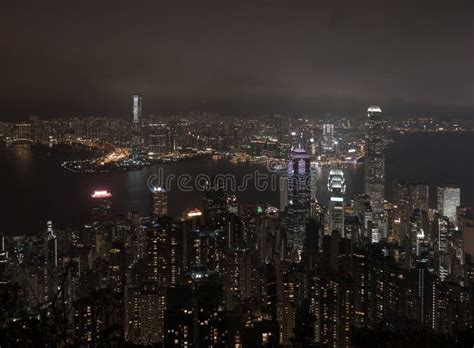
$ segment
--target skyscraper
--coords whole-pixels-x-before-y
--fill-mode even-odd
[[[392,189],[393,201],[396,207],[396,215],[399,225],[398,231],[400,240],[402,243],[409,232],[409,221],[413,211],[417,209],[426,212],[429,208],[429,185],[422,183],[408,183],[405,181],[397,179],[393,183]]]
[[[384,141],[383,136],[384,131],[381,108],[377,106],[372,106],[368,108],[368,117],[366,123],[365,150],[365,193],[370,197],[373,210],[375,214],[379,214],[383,213],[384,203],[385,162],[384,153]]]
[[[395,219],[398,225],[398,239],[402,242],[404,241],[407,235],[409,219],[411,212],[409,204],[408,186],[406,182],[402,180],[395,180],[392,185],[392,198],[395,208]]]
[[[142,97],[137,94],[133,94],[132,114],[131,139],[132,156],[137,159],[139,153],[142,142],[141,129],[142,107]]]
[[[46,256],[46,263],[48,267],[54,267],[54,268],[58,267],[58,254],[57,237],[54,232],[52,225],[52,221],[47,221],[47,238],[46,249],[47,247]]]
[[[226,190],[225,183],[221,180],[217,180],[214,178],[207,183],[206,190],[204,191],[203,204],[204,211],[203,211],[206,223],[210,226],[216,228],[221,227],[224,222],[224,218],[228,211],[228,207],[227,200],[229,195]]]
[[[305,236],[306,219],[310,217],[310,203],[311,191],[309,183],[310,179],[310,161],[309,156],[304,149],[298,148],[292,151],[290,155],[290,161],[288,165],[288,237],[290,248],[300,254],[303,248]]]
[[[132,113],[133,117],[133,123],[137,123],[141,122],[142,116],[142,97],[138,94],[134,94],[133,97]]]
[[[343,172],[339,169],[331,169],[328,180],[329,202],[329,233],[332,234],[332,232],[336,230],[339,231],[340,235],[344,237],[344,220],[345,216],[344,207],[344,198],[345,190],[346,186]]]
[[[55,294],[57,285],[56,284],[56,279],[58,268],[58,250],[57,237],[53,230],[52,221],[47,221],[47,229],[45,238],[44,242],[44,252],[43,283],[44,286],[43,291],[45,301],[47,301]]]
[[[91,194],[91,198],[95,201],[94,206],[92,209],[92,214],[95,220],[104,220],[109,218],[111,214],[111,208],[112,204],[111,200],[112,194],[106,190],[96,190]]]
[[[334,140],[334,125],[332,124],[323,124],[323,146],[325,150],[333,150]]]
[[[460,205],[460,188],[451,184],[446,186],[437,186],[437,209],[440,214],[444,216],[448,217],[449,221],[457,225],[457,209]]]
[[[164,188],[160,187],[154,187],[152,192],[153,196],[153,216],[157,217],[166,216],[168,212],[167,211],[168,204],[167,203],[168,201],[167,196],[167,192]]]

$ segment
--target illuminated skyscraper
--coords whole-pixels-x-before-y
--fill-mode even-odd
[[[50,267],[54,267],[54,268],[58,267],[58,255],[57,238],[54,232],[52,225],[52,221],[47,221],[47,243],[46,248],[47,246],[46,257],[46,264]]]
[[[419,209],[423,211],[428,211],[429,207],[429,187],[427,184],[419,183],[408,183],[408,197],[409,207],[411,211],[416,210],[414,209]]]
[[[368,118],[366,124],[365,149],[365,193],[370,197],[373,210],[375,214],[379,214],[383,213],[384,203],[385,162],[384,153],[384,138],[383,140],[384,131],[381,108],[377,106],[372,106],[368,108]]]
[[[288,165],[288,236],[290,247],[299,254],[302,250],[304,244],[306,220],[310,215],[310,205],[311,191],[309,183],[310,179],[310,161],[309,156],[304,149],[299,148],[292,151],[290,157],[290,161]]]
[[[52,221],[47,221],[47,229],[45,239],[44,248],[44,252],[43,283],[44,287],[43,292],[45,301],[47,301],[55,295],[56,289],[55,278],[57,273],[58,261],[58,250],[57,237],[54,232],[52,225]]]
[[[217,228],[217,227],[221,228],[225,220],[225,216],[228,212],[228,206],[227,201],[229,196],[226,190],[225,183],[222,181],[211,179],[211,182],[208,182],[204,193],[203,202],[204,214],[205,220],[208,225]]]
[[[92,209],[92,213],[95,220],[100,221],[98,220],[103,220],[109,218],[111,214],[111,208],[112,204],[111,200],[112,194],[106,190],[95,190],[91,195],[92,199],[97,202]]]
[[[140,332],[140,336],[138,342],[143,345],[149,345],[158,344],[159,342],[163,342],[164,336],[164,314],[166,307],[166,288],[161,286],[156,282],[143,282],[141,291],[139,297],[139,310]]]
[[[395,213],[396,218],[395,219],[398,226],[398,231],[400,243],[404,241],[407,235],[408,231],[409,218],[411,213],[409,202],[408,186],[406,182],[402,180],[395,180],[392,185],[392,199],[394,204],[396,208]]]
[[[132,112],[133,116],[133,123],[137,123],[141,122],[142,116],[142,97],[139,95],[134,93],[133,98]]]
[[[409,221],[415,208],[426,212],[429,208],[429,185],[422,183],[408,183],[402,180],[396,180],[393,184],[392,189],[393,201],[396,207],[396,213],[397,223],[399,223],[399,227],[398,231],[400,240],[404,241],[409,231]]]
[[[460,205],[460,188],[452,185],[446,186],[437,186],[437,209],[440,214],[444,216],[448,217],[449,221],[456,225],[457,223],[457,209]]]
[[[133,119],[132,118],[131,135],[131,140],[132,154],[134,158],[138,157],[142,143],[141,129],[142,107],[142,97],[137,94],[133,95],[132,113]]]
[[[168,212],[167,210],[168,204],[167,192],[164,188],[160,187],[154,187],[152,192],[153,196],[153,216],[158,217],[162,216],[166,216]]]
[[[345,190],[346,186],[343,172],[339,169],[332,169],[329,174],[328,182],[329,200],[329,234],[336,230],[341,234],[339,235],[344,236],[344,198]]]
[[[323,146],[325,150],[333,150],[334,140],[334,125],[332,124],[323,124]]]

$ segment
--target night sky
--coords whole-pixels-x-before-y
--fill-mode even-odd
[[[389,0],[237,1],[226,0],[214,1],[138,1],[104,0],[86,1],[10,0],[0,4],[0,120],[20,118],[32,113],[42,116],[67,116],[79,114],[121,116],[130,114],[130,94],[137,92],[143,94],[145,114],[173,111],[205,110],[227,112],[316,112],[354,113],[371,104],[380,104],[392,113],[433,113],[448,116],[474,116],[474,0]]]

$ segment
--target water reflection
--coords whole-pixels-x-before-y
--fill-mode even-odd
[[[107,189],[113,193],[113,208],[115,212],[124,213],[135,210],[145,214],[149,214],[150,204],[150,195],[147,185],[147,177],[162,168],[165,174],[178,174],[187,173],[194,177],[202,172],[211,175],[219,173],[233,173],[241,181],[244,174],[257,170],[263,173],[268,170],[265,164],[240,163],[236,164],[223,161],[191,160],[186,162],[170,163],[131,172],[90,175],[77,175],[64,171],[59,165],[58,161],[22,148],[7,148],[1,143],[0,148],[0,192],[2,199],[2,219],[0,219],[0,233],[30,233],[38,231],[39,221],[51,219],[58,225],[65,224],[80,224],[89,220],[92,204],[89,193],[97,189]],[[469,159],[474,158],[474,137],[470,134],[463,135],[455,134],[432,135],[428,134],[404,135],[402,142],[399,138],[387,149],[386,164],[387,197],[391,197],[390,184],[396,177],[414,181],[423,181],[431,185],[431,195],[433,204],[435,184],[457,183],[461,188],[462,205],[474,205],[474,163]],[[180,192],[173,186],[169,196],[169,213],[178,217],[184,209],[202,206],[201,192]],[[252,189],[253,185],[248,191],[236,193],[238,200],[243,203],[262,203],[267,202],[275,206],[279,205],[279,193],[269,190],[262,192]],[[347,184],[347,197],[363,191],[363,166],[343,168]],[[330,168],[317,168],[317,197],[323,203],[327,202],[327,180]],[[463,154],[461,159],[452,154]]]

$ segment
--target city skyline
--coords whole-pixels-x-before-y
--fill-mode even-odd
[[[474,64],[474,2],[466,0],[332,1],[249,0],[235,1],[122,1],[71,2],[27,0],[0,4],[0,65],[7,68],[0,81],[0,313],[0,347],[85,347],[267,348],[474,347]]]
[[[34,332],[36,325],[48,324],[53,329],[42,337],[44,343],[88,347],[108,339],[114,347],[120,344],[209,347],[294,347],[305,341],[308,346],[364,347],[378,335],[396,335],[390,340],[402,345],[404,326],[391,321],[394,316],[411,322],[415,331],[409,338],[434,332],[447,342],[470,341],[474,318],[474,268],[473,209],[466,205],[474,200],[470,181],[439,171],[439,157],[444,158],[447,171],[456,174],[461,163],[450,153],[470,151],[460,140],[472,141],[474,123],[465,120],[385,119],[381,106],[368,106],[365,122],[355,122],[347,118],[301,118],[278,114],[249,118],[191,114],[180,117],[141,117],[147,100],[136,94],[128,96],[130,113],[126,120],[99,117],[44,119],[33,117],[16,122],[0,122],[0,161],[6,168],[1,185],[6,198],[19,185],[6,207],[15,213],[5,220],[21,230],[21,235],[0,225],[0,290],[5,298],[12,299],[11,312],[0,317],[3,326],[0,341],[29,342],[30,335],[17,336],[15,328],[20,322],[22,332]],[[444,137],[448,140],[443,152],[420,148],[417,138],[434,145]],[[23,228],[24,217],[37,225],[31,228]],[[414,170],[422,181],[405,179]],[[21,179],[33,175],[28,186]],[[417,156],[429,159],[423,166]],[[413,145],[413,154],[403,146]],[[23,289],[16,298],[14,288]],[[37,161],[47,166],[34,168]],[[431,172],[425,165],[436,165]],[[38,308],[49,309],[42,315]]]

